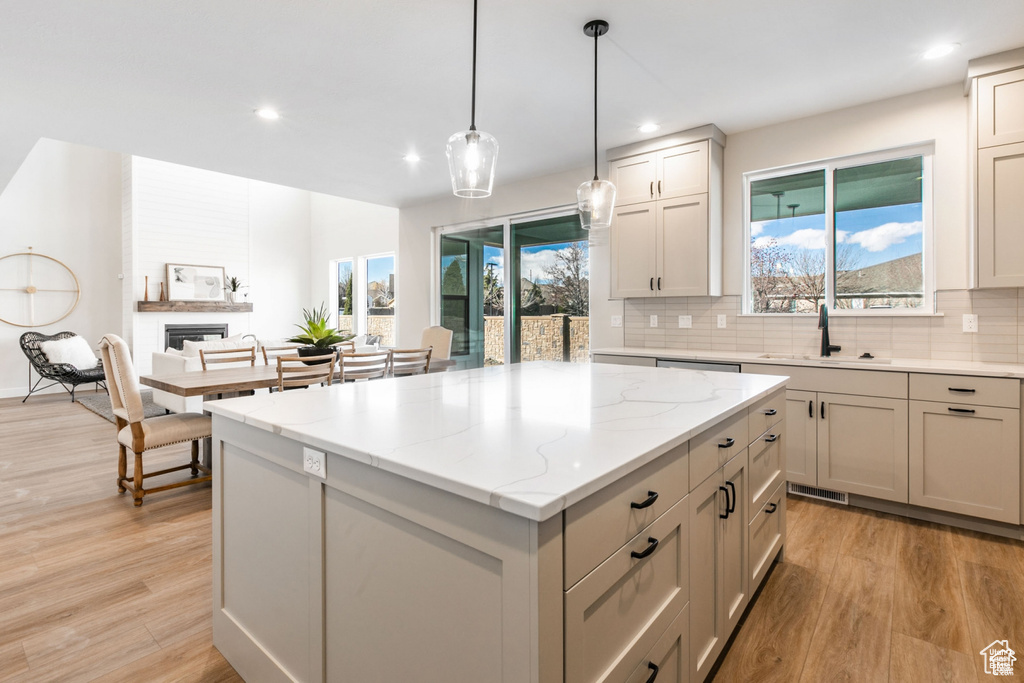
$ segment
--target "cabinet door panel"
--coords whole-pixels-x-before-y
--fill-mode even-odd
[[[748,531],[748,451],[742,451],[724,466],[724,474],[726,486],[731,489],[730,500],[733,506],[726,519],[720,521],[722,528],[723,561],[721,570],[723,586],[722,608],[727,638],[737,624],[749,600],[747,569]]]
[[[908,502],[908,404],[906,400],[818,393],[818,411],[824,403],[824,414],[818,414],[818,483],[821,487],[900,502]]]
[[[748,451],[749,459],[749,478],[748,485],[750,493],[748,498],[750,518],[756,514],[785,479],[785,454],[786,442],[783,424],[777,426],[751,444]]]
[[[656,295],[651,284],[656,272],[656,207],[654,202],[639,205],[616,208],[611,230],[611,296],[616,297],[648,297]]]
[[[724,645],[727,634],[722,619],[724,610],[720,609],[721,581],[719,568],[722,561],[722,551],[719,528],[720,514],[725,514],[725,498],[719,487],[724,485],[724,478],[719,473],[708,478],[690,493],[690,541],[689,551],[690,573],[690,651],[691,681],[703,681]]]
[[[1024,142],[1005,146],[978,150],[978,194],[979,284],[984,287],[1024,286],[1024,194],[1021,190],[1024,185]]]
[[[1015,524],[1020,522],[1019,478],[1020,456],[1019,445],[1020,411],[1012,409],[912,401],[910,407],[910,503]],[[973,413],[956,412],[973,409]]]
[[[708,192],[708,177],[709,173],[708,158],[709,144],[707,140],[658,152],[658,185],[656,189],[658,199],[667,199]]]
[[[750,579],[749,591],[755,592],[766,575],[771,563],[784,543],[786,528],[786,496],[785,487],[780,486],[773,493],[762,508],[758,510],[749,526],[748,571]]]
[[[616,205],[623,206],[654,200],[656,193],[657,157],[654,153],[617,160],[610,163],[609,178],[616,188]]]
[[[685,606],[666,632],[641,663],[626,680],[626,683],[647,683],[656,672],[650,664],[657,666],[656,680],[666,683],[686,683],[690,680],[689,653],[689,607]]]
[[[708,199],[706,193],[675,200],[657,202],[657,245],[658,261],[657,268],[660,285],[657,294],[661,296],[707,296],[709,291],[708,248]]]
[[[786,390],[786,470],[788,481],[817,487],[817,415],[818,409],[817,394],[813,392]]]
[[[1012,143],[1024,142],[1024,68],[983,77],[978,80],[978,146],[981,148]]]

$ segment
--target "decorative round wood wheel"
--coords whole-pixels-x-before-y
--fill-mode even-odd
[[[30,246],[29,251],[0,257],[0,322],[20,327],[40,327],[60,321],[69,315],[77,306],[81,293],[79,282],[72,270],[59,260],[34,252]]]

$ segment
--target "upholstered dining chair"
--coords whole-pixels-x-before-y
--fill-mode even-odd
[[[208,365],[228,363],[235,364],[247,364],[252,367],[255,366],[256,350],[254,346],[231,349],[200,349],[199,352],[203,371],[208,370]]]
[[[432,349],[428,348],[421,349],[391,349],[391,375],[395,377],[408,375],[425,374],[429,371]]]
[[[300,387],[306,387],[315,384],[326,384],[330,386],[333,380],[336,355],[328,351],[322,355],[314,356],[280,356],[276,358],[278,382],[277,387],[278,391],[283,391],[287,388]]]
[[[453,334],[452,330],[439,326],[431,326],[423,329],[421,340],[421,347],[427,348],[428,347],[432,348],[432,358],[436,360],[449,360],[450,356]]]
[[[390,351],[379,351],[366,353],[346,354],[339,355],[340,377],[342,382],[369,379],[386,378],[390,365]]]
[[[211,436],[211,418],[195,413],[181,413],[145,418],[139,383],[127,345],[120,337],[109,333],[101,339],[100,347],[106,379],[116,424],[119,450],[117,487],[120,493],[131,489],[135,507],[141,506],[146,494],[210,481],[212,477],[209,469],[199,463],[199,440]],[[191,441],[191,461],[187,464],[148,473],[143,472],[143,453],[149,450]],[[192,479],[148,488],[144,487],[144,479],[186,469],[191,471]],[[127,449],[134,454],[133,478],[127,477]]]

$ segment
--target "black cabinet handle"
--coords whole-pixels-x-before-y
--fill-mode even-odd
[[[826,416],[825,403],[826,402],[822,401],[820,407],[820,415],[821,419],[825,419]]]
[[[735,443],[735,438],[726,438],[725,443],[719,443],[718,446],[720,449],[724,449],[731,448]]]
[[[976,412],[974,409],[958,408],[950,407],[947,409],[951,412],[967,414],[973,414]]]
[[[779,436],[778,434],[770,434],[765,438],[765,442],[768,443],[772,443],[778,440]]]
[[[777,509],[777,504],[775,503],[770,503],[766,510],[765,509],[766,514],[770,514],[774,513]]]
[[[777,414],[777,410],[773,408],[765,411],[764,410],[764,415],[769,416],[773,416]]]
[[[653,683],[657,678],[660,669],[657,665],[650,661],[647,667],[653,671],[645,683]]]
[[[658,498],[659,494],[654,491],[648,491],[648,498],[641,502],[631,502],[630,505],[632,509],[644,509],[651,506]]]
[[[728,513],[734,513],[735,511],[737,501],[737,497],[735,485],[732,481],[727,481],[726,484],[732,491],[732,499],[731,504],[728,509]]]
[[[813,400],[809,400],[808,404],[808,408],[809,418],[813,418],[814,417],[813,412]]]
[[[662,182],[660,179],[658,182],[658,192],[659,196],[661,195],[662,191]]]
[[[650,186],[650,193],[651,197],[654,197],[654,181],[651,181]]]
[[[650,280],[650,287],[651,291],[654,291],[654,280],[653,276]]]
[[[966,388],[960,388],[948,387],[948,391],[959,393],[972,394],[976,393],[976,389]]]
[[[643,559],[651,555],[657,547],[659,543],[658,539],[649,536],[648,540],[649,546],[640,552],[631,551],[631,557],[637,559]]]
[[[662,278],[658,276],[657,281],[657,288],[660,292],[661,288],[661,282]]]
[[[730,513],[729,490],[724,486],[719,486],[719,490],[724,491],[726,495],[726,505],[725,514],[719,514],[720,519],[727,519]]]

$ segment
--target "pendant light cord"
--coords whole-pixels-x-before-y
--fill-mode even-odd
[[[594,181],[598,181],[598,95],[597,91],[598,85],[598,39],[601,31],[595,28],[594,35],[595,44],[594,49],[594,145]]]
[[[475,105],[476,83],[477,46],[477,10],[478,0],[474,0],[473,29],[473,46],[472,69],[472,85],[471,108],[471,122],[470,131],[476,131],[475,120]]]

